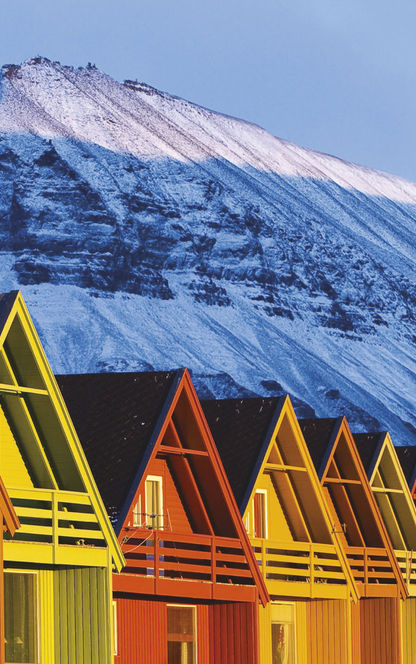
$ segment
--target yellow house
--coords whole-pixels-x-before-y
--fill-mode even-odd
[[[404,473],[389,433],[354,434],[354,439],[358,449],[373,492],[393,546],[409,595],[401,604],[402,664],[412,664],[415,660],[416,608],[416,508]]]
[[[259,607],[260,664],[351,664],[350,639],[350,601],[357,598],[355,583],[342,548],[334,536],[317,475],[298,424],[290,399],[280,398],[203,401],[202,405],[233,489],[272,601],[265,608]]]
[[[353,664],[401,664],[400,603],[408,594],[392,545],[372,491],[352,435],[345,417],[335,418],[300,420],[299,424],[312,456],[323,490],[334,533],[343,548],[355,580],[360,600],[351,610],[352,638],[351,644]]]
[[[70,418],[21,295],[18,291],[0,295],[0,472],[21,525],[12,540],[4,535],[5,663],[34,664],[109,664],[113,661],[112,630],[112,569],[120,570],[125,562]]]

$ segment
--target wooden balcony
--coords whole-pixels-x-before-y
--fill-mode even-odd
[[[349,596],[347,583],[335,547],[331,545],[299,542],[282,542],[251,538],[257,560],[271,596],[286,596],[304,598],[314,598],[343,599]]]
[[[416,551],[400,550],[395,550],[395,554],[399,564],[400,569],[408,590],[410,596],[416,596]]]
[[[198,598],[250,601],[256,598],[256,588],[241,543],[236,539],[206,535],[192,534],[180,534],[159,530],[131,528],[131,535],[127,535],[122,543],[122,548],[126,561],[126,566],[121,575],[113,576],[114,590],[120,592],[132,592]]]
[[[358,589],[362,597],[397,597],[399,593],[398,583],[389,558],[386,549],[377,547],[345,547],[347,559],[357,584]]]
[[[12,539],[5,537],[4,550],[5,561],[52,564],[63,564],[97,566],[106,566],[108,562],[107,557],[106,543],[88,494],[77,492],[28,488],[29,489],[7,489],[19,518],[21,526]]]

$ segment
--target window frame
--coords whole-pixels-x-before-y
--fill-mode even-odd
[[[164,526],[164,520],[163,507],[164,503],[163,498],[163,477],[160,475],[148,475],[145,479],[144,493],[145,503],[145,527],[154,530],[163,530]],[[149,519],[149,514],[151,514],[148,508],[148,503],[146,486],[148,481],[151,482],[157,482],[158,486],[158,498],[160,505],[160,513],[157,517],[157,528],[154,528],[153,525]]]
[[[296,604],[292,602],[276,602],[272,601],[270,605],[271,607],[271,614],[270,627],[274,624],[287,625],[292,626],[293,648],[293,663],[297,664],[297,623]],[[291,620],[280,618],[277,620],[273,618],[273,607],[290,607],[292,613],[293,619]],[[271,645],[272,649],[272,632],[270,630]],[[271,654],[273,658],[273,650],[271,650]]]
[[[133,527],[135,527],[139,528],[143,527],[143,521],[142,516],[143,518],[141,502],[142,503],[141,497],[140,493],[136,502],[133,507],[132,513],[132,517],[131,522]]]
[[[256,489],[254,494],[252,503],[253,523],[253,537],[261,539],[268,539],[269,534],[268,513],[268,494],[267,489]],[[256,536],[255,532],[256,528],[255,509],[255,497],[258,493],[264,496],[264,517],[263,521],[264,525],[264,533],[261,537]]]
[[[18,663],[8,662],[5,658],[5,664],[40,664],[41,660],[40,653],[40,637],[41,633],[40,616],[40,599],[39,576],[38,571],[34,570],[3,568],[4,575],[9,574],[17,574],[36,577],[35,578],[34,604],[36,612],[36,627],[34,631],[35,633],[35,653],[36,661],[28,663]],[[5,580],[3,576],[3,589]]]
[[[167,603],[166,606],[167,611],[170,608],[191,608],[193,615],[193,633],[194,637],[193,641],[194,657],[194,664],[197,664],[198,660],[198,650],[197,643],[198,645],[197,636],[197,605],[190,604]],[[167,640],[166,642],[168,646],[169,640],[169,634],[167,631]],[[166,617],[167,613],[166,611]]]

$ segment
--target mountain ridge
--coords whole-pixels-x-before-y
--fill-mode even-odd
[[[0,188],[1,290],[20,287],[32,310],[55,372],[80,372],[88,370],[189,367],[203,389],[220,396],[238,392],[268,395],[281,390],[292,393],[301,408],[311,408],[317,415],[348,414],[354,427],[389,428],[397,442],[416,442],[414,331],[416,312],[416,263],[415,254],[416,184],[275,138],[257,125],[226,116],[137,82],[119,83],[92,67],[76,69],[36,57],[23,64],[3,67],[0,82]]]

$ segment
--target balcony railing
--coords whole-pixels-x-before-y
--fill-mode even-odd
[[[401,572],[408,589],[410,595],[415,596],[416,594],[416,551],[400,550],[395,550],[395,554],[398,561]]]
[[[257,560],[271,595],[289,595],[303,597],[320,597],[325,598],[346,597],[348,592],[346,579],[334,545],[297,542],[283,542],[260,539],[251,539]]]
[[[7,489],[20,521],[21,526],[16,532],[11,543],[20,542],[52,545],[56,547],[65,546],[105,547],[106,543],[98,522],[89,496],[85,493],[65,491],[28,488],[29,489]]]
[[[172,580],[195,581],[203,583],[253,586],[254,582],[241,544],[237,539],[197,534],[178,534],[166,531],[132,528],[127,534],[122,544],[122,549],[127,562],[123,572],[164,580]]]
[[[345,547],[346,556],[356,582],[365,586],[364,594],[370,596],[388,596],[396,594],[397,580],[387,553],[386,549],[377,547]]]

